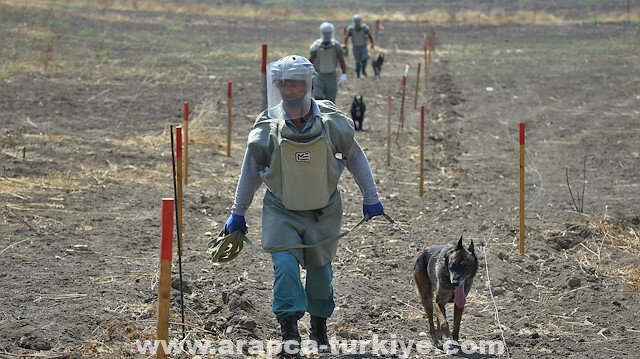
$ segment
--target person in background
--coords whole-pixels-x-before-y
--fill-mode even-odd
[[[353,18],[353,24],[350,25],[347,30],[347,34],[343,46],[346,46],[348,39],[351,38],[352,42],[352,51],[355,61],[355,70],[359,79],[361,71],[364,76],[367,76],[366,69],[367,61],[369,57],[367,46],[367,37],[371,43],[371,49],[373,49],[375,45],[368,26],[364,23],[362,23],[362,17],[357,13]]]
[[[338,89],[338,85],[347,81],[346,68],[343,49],[340,43],[334,39],[334,25],[328,22],[323,22],[320,27],[321,38],[314,41],[309,49],[310,55],[309,60],[314,66],[317,74],[314,80],[313,95],[316,100],[329,100],[335,103]],[[338,79],[336,70],[339,63],[342,73]]]
[[[342,225],[343,207],[338,181],[345,167],[350,171],[362,195],[364,217],[369,218],[384,214],[368,160],[356,139],[353,121],[342,113],[332,101],[316,100],[311,96],[313,79],[317,73],[313,65],[306,57],[291,55],[269,64],[267,68],[268,108],[259,115],[249,133],[247,146],[231,212],[224,228],[228,234],[238,230],[247,232],[245,214],[253,199],[254,195],[263,182],[268,186],[263,199],[262,216],[262,246],[266,249],[289,245],[313,245],[339,234]],[[271,253],[274,277],[272,309],[280,325],[283,344],[280,356],[284,358],[298,358],[301,339],[298,329],[298,322],[307,311],[310,315],[310,343],[314,340],[319,350],[330,350],[326,322],[335,310],[332,263],[339,244],[336,240],[325,245],[308,248],[296,248]],[[303,286],[300,276],[300,267],[306,268],[306,279]]]

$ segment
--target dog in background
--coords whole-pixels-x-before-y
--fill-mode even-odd
[[[354,99],[351,105],[351,116],[354,122],[355,128],[357,130],[363,130],[362,123],[363,125],[365,110],[366,112],[366,106],[363,100],[363,96],[354,96]]]
[[[456,245],[450,244],[439,245],[426,248],[418,258],[414,267],[414,275],[419,296],[428,318],[429,329],[434,345],[442,349],[441,339],[458,341],[461,321],[467,295],[471,289],[474,277],[478,269],[478,259],[475,253],[473,240],[467,249],[463,247],[462,236]],[[445,313],[445,307],[446,303],[454,303],[454,318],[453,333],[450,332]],[[437,322],[437,329],[434,325],[434,311]]]
[[[374,54],[372,58],[372,66],[374,71],[375,77],[380,77],[381,70],[384,62],[384,54]]]

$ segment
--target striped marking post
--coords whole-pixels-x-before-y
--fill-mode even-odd
[[[169,340],[169,321],[172,259],[172,246],[174,226],[174,199],[170,198],[163,198],[161,210],[161,235],[160,254],[159,277],[157,324],[157,340],[164,340],[167,344]],[[160,345],[156,354],[158,359],[166,358],[167,356],[162,345]]]
[[[231,117],[232,119],[232,82],[228,82],[227,91],[227,99],[228,97],[227,106],[227,157],[230,157],[231,145],[231,138],[232,122]]]
[[[405,97],[406,85],[409,68],[409,64],[406,64],[405,71],[402,80],[402,89],[401,106],[401,110],[400,119],[401,129],[405,128],[404,127],[404,109]]]
[[[262,87],[262,109],[266,109],[268,105],[267,98],[267,78],[266,74],[267,60],[267,52],[268,48],[267,44],[263,44],[262,47],[262,61],[261,65]]]
[[[519,126],[519,192],[519,251],[521,255],[524,255],[525,249],[525,177],[525,123],[520,123]]]
[[[424,77],[425,77],[423,82],[426,90],[427,87],[428,77],[428,75],[430,62],[428,60],[428,45],[429,44],[425,43],[424,48],[424,64],[425,62]]]
[[[416,83],[414,101],[414,109],[417,109],[417,103],[419,86],[420,78],[421,67],[421,63],[418,63],[417,72]]]
[[[424,184],[424,127],[425,111],[425,107],[421,106],[420,135],[420,157],[419,176],[420,180],[419,189],[419,196],[423,198]]]
[[[182,166],[183,160],[182,155],[182,127],[177,125],[176,130],[176,177],[177,213],[177,217],[178,233],[181,235],[178,239],[179,243],[179,249],[182,254],[183,243],[182,239],[183,235],[183,223],[182,219],[183,199],[183,188],[182,183],[183,179]]]
[[[387,165],[390,165],[391,153],[390,149],[391,143],[391,117],[392,107],[391,102],[392,104],[391,96],[388,97],[387,106],[388,121],[387,124]]]
[[[189,103],[185,101],[184,106],[184,119],[183,123],[184,143],[183,148],[184,146],[184,174],[183,172],[184,185],[187,185],[188,169],[188,158],[189,136],[188,126],[189,122]]]

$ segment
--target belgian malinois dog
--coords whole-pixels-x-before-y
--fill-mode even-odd
[[[459,336],[461,319],[466,301],[466,297],[472,286],[473,280],[478,268],[478,259],[475,253],[473,240],[467,249],[463,247],[462,236],[456,245],[450,244],[439,245],[426,248],[418,258],[414,267],[414,276],[420,298],[428,317],[429,329],[434,345],[442,349],[441,339],[458,341]],[[453,333],[450,332],[445,313],[445,307],[446,303],[454,303],[454,320]],[[434,308],[437,321],[437,329],[434,325]]]
[[[350,111],[356,130],[363,130],[362,124],[363,124],[365,112],[366,110],[366,106],[363,100],[363,96],[354,96],[351,107]]]

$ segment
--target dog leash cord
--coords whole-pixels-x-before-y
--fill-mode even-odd
[[[412,236],[410,232],[402,227],[399,223],[392,218],[387,214],[383,212],[383,216],[396,228],[400,231],[406,236],[410,239],[421,248],[424,250],[426,247],[424,244]]]

